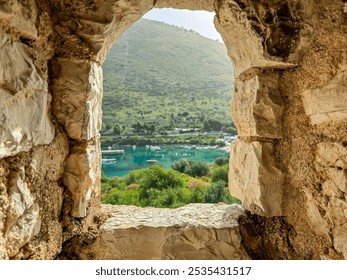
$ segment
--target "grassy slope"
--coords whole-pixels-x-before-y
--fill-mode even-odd
[[[225,46],[218,42],[203,37],[195,33],[180,28],[149,20],[141,19],[130,28],[117,42],[111,50],[103,66],[104,72],[104,97],[103,101],[104,123],[119,124],[129,126],[139,120],[145,121],[154,120],[162,124],[169,122],[170,113],[188,112],[193,116],[204,114],[209,117],[224,121],[229,118],[229,107],[232,91],[233,76],[231,63],[226,54]]]

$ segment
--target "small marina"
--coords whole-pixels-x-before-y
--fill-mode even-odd
[[[147,168],[154,164],[159,164],[166,168],[170,169],[173,162],[183,159],[187,159],[209,163],[213,163],[216,158],[228,156],[228,152],[225,150],[217,148],[202,146],[147,146],[143,147],[129,146],[115,149],[113,150],[102,150],[102,169],[106,177],[124,177],[132,170]],[[123,151],[123,153],[111,153],[108,151]]]

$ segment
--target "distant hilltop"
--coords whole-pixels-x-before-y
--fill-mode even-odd
[[[170,125],[170,114],[177,115],[189,113],[189,117],[182,121],[192,122],[210,118],[220,121],[227,121],[231,123],[230,114],[230,102],[233,90],[233,69],[225,47],[222,43],[201,36],[194,31],[152,20],[140,19],[122,35],[110,51],[103,66],[104,76],[103,123],[118,124],[122,126],[131,126],[137,122],[152,123],[156,125]],[[182,123],[182,127],[188,126]]]

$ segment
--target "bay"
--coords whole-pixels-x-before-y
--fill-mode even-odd
[[[157,163],[168,169],[171,169],[171,164],[178,160],[187,159],[209,163],[213,163],[216,158],[221,157],[227,157],[229,153],[222,149],[207,147],[176,146],[147,147],[123,147],[113,148],[116,150],[124,150],[124,154],[116,156],[103,156],[103,159],[117,160],[114,164],[106,165],[102,165],[102,170],[106,177],[124,177],[132,170],[142,169],[150,167],[152,163]]]

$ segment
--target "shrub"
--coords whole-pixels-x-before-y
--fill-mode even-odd
[[[104,173],[102,171],[101,182],[101,190],[104,194],[112,189],[116,188],[120,190],[123,190],[125,186],[123,180],[121,180],[117,179],[117,180],[105,177]]]
[[[205,195],[205,202],[208,203],[214,203],[223,202],[228,204],[239,203],[239,201],[235,198],[231,196],[227,187],[226,186],[224,181],[219,181],[214,183],[206,190]]]
[[[205,197],[205,202],[210,203],[214,203],[223,202],[224,198],[225,186],[225,182],[223,181],[219,181],[215,183],[214,183],[206,190]]]
[[[146,198],[142,198],[140,199],[144,202],[144,206],[149,206],[161,208],[166,207],[168,207],[177,201],[177,197],[174,193],[167,190],[161,190],[153,188],[151,188],[146,191]]]
[[[229,165],[227,164],[226,164],[222,166],[218,166],[214,168],[213,169],[211,174],[211,178],[212,182],[224,181],[226,186],[228,182]]]
[[[191,196],[191,201],[189,202],[194,203],[201,203],[205,202],[204,193],[204,192],[201,188],[197,187],[199,188],[196,188],[193,192]]]
[[[171,168],[182,173],[185,173],[186,168],[190,165],[190,161],[186,159],[182,159],[184,160],[180,160],[173,163],[172,163],[171,167],[173,167]]]
[[[130,190],[122,191],[117,189],[113,189],[110,194],[109,194],[102,199],[102,203],[108,204],[119,205],[131,205],[142,206],[139,200],[139,194],[138,190]]]
[[[189,167],[187,167],[184,173],[185,173],[193,177],[199,177],[206,176],[208,173],[210,169],[207,163],[201,162],[194,162],[192,161]]]
[[[221,166],[227,164],[228,164],[229,160],[228,158],[224,157],[220,157],[216,159],[215,159],[214,163],[219,166]]]
[[[184,173],[193,177],[199,177],[206,176],[208,173],[210,169],[207,163],[201,162],[191,161],[193,160],[182,159],[184,160],[177,161],[172,164],[172,169],[173,169],[182,173]]]
[[[149,194],[148,193],[148,189],[156,189],[160,190],[172,188],[178,188],[183,187],[183,180],[178,173],[172,170],[166,170],[162,167],[158,165],[154,165],[149,168],[143,171],[142,177],[140,181],[140,198],[147,198]]]
[[[133,183],[138,183],[142,177],[143,170],[134,170],[130,172],[124,179],[126,185],[135,184]]]
[[[205,189],[209,186],[209,183],[207,181],[199,179],[193,178],[189,178],[187,182],[187,187],[192,191],[196,189],[196,188]],[[205,178],[207,178],[206,176]]]

